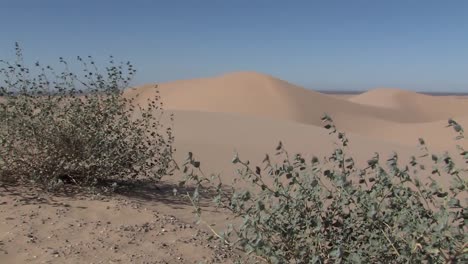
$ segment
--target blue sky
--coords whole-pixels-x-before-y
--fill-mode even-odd
[[[298,1],[222,0],[119,1],[17,0],[0,0],[0,58],[12,59],[14,41],[20,42],[27,60],[53,63],[58,57],[73,58],[78,55],[93,55],[99,63],[112,54],[119,59],[132,61],[138,70],[136,83],[157,82],[211,76],[233,71],[251,70],[270,74],[297,84],[319,90],[363,90],[378,87],[396,87],[421,91],[468,91],[468,1],[458,0],[445,1],[413,0],[402,1],[358,0]]]

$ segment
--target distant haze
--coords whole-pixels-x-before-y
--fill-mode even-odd
[[[234,71],[255,71],[268,74],[301,86],[317,90],[367,90],[378,87],[388,87],[430,92],[468,92],[468,1],[457,0],[447,1],[414,0],[410,1],[373,1],[369,0],[339,1],[254,1],[250,0],[230,1],[205,0],[201,1],[92,1],[88,0],[76,1],[45,0],[41,1],[18,1],[6,0],[1,2],[0,19],[2,30],[0,37],[0,59],[12,59],[14,54],[14,41],[20,41],[27,60],[30,64],[37,60],[54,65],[60,56],[71,59],[77,56],[93,55],[100,64],[110,55],[123,60],[131,60],[138,70],[136,84],[215,76]]]

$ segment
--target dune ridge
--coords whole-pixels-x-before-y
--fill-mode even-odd
[[[468,101],[453,97],[428,95],[395,88],[378,88],[352,97],[348,99],[349,101],[363,105],[394,109],[395,110],[402,110],[408,112],[417,112],[424,113],[429,117],[440,117],[456,115],[456,116],[466,114],[466,110],[468,109]]]
[[[271,76],[254,72],[235,72],[211,78],[204,78],[163,83],[159,85],[160,92],[167,109],[180,110],[190,110],[210,112],[217,112],[238,113],[269,118],[290,120],[308,124],[319,125],[321,116],[325,113],[332,115],[338,122],[342,114],[357,116],[390,121],[400,123],[415,123],[432,122],[456,116],[463,116],[467,114],[468,102],[451,98],[442,98],[394,89],[377,89],[345,100],[329,95],[306,89]],[[145,104],[145,99],[155,92],[154,85],[144,85],[126,92],[126,96],[133,96],[139,92],[140,95],[139,103]]]
[[[234,72],[211,78],[203,78],[163,83],[158,86],[166,109],[177,111],[209,112],[239,114],[249,117],[257,117],[282,121],[291,121],[314,126],[322,126],[321,118],[325,112],[332,116],[337,126],[344,131],[373,137],[411,145],[416,144],[419,135],[432,139],[435,145],[440,146],[444,144],[445,137],[439,137],[440,133],[450,134],[444,127],[448,118],[454,118],[461,119],[465,124],[468,113],[468,101],[449,97],[442,97],[426,95],[400,89],[386,88],[377,89],[346,99],[306,89],[269,75],[253,72]],[[145,104],[146,100],[156,92],[154,85],[148,84],[126,91],[124,96],[133,97],[138,94],[137,103]]]

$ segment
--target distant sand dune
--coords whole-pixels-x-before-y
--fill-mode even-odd
[[[353,96],[348,99],[349,101],[364,105],[368,105],[378,107],[383,107],[388,108],[397,109],[403,106],[402,104],[405,99],[413,102],[419,99],[427,100],[430,96],[425,95],[410,91],[393,88],[378,88],[363,93],[358,95]]]
[[[345,131],[380,138],[385,138],[404,143],[416,142],[418,136],[413,134],[426,134],[430,138],[437,138],[436,133],[449,133],[443,127],[447,119],[452,117],[463,118],[468,115],[468,100],[462,100],[450,97],[441,97],[425,95],[397,89],[376,89],[353,97],[348,100],[306,89],[268,75],[252,72],[236,72],[212,78],[205,78],[164,83],[160,84],[160,91],[166,108],[173,110],[231,113],[277,120],[292,121],[315,126],[323,126],[320,119],[325,112],[331,115],[339,128]],[[137,102],[144,104],[147,98],[155,93],[154,85],[146,85],[126,91],[126,96],[132,97],[140,93]]]
[[[439,119],[453,116],[468,115],[468,101],[463,100],[453,97],[432,96],[404,90],[391,88],[378,88],[350,98],[348,100],[352,102],[364,105],[401,110],[411,113],[416,112],[423,113],[430,119]]]

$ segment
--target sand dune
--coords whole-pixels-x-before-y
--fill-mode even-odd
[[[358,95],[353,96],[348,99],[349,101],[364,105],[371,105],[371,106],[388,108],[397,109],[405,106],[405,101],[411,101],[415,102],[421,100],[429,100],[430,96],[410,91],[394,88],[377,88]]]
[[[185,110],[209,112],[215,112],[238,113],[253,116],[294,121],[307,124],[320,125],[320,118],[324,113],[328,113],[338,121],[354,116],[365,118],[384,120],[400,123],[412,123],[431,122],[446,119],[450,117],[468,115],[468,102],[460,100],[445,98],[439,98],[395,90],[377,90],[352,98],[348,101],[332,96],[305,89],[282,80],[266,75],[253,72],[239,72],[223,75],[218,77],[179,81],[159,84],[159,88],[165,104],[166,108],[176,110]],[[140,94],[139,103],[145,103],[146,98],[150,97],[156,90],[153,85],[146,85],[127,91],[126,96],[133,96]]]
[[[444,128],[448,118],[455,117],[464,121],[468,115],[468,100],[463,100],[451,97],[441,97],[425,95],[397,89],[376,89],[347,99],[308,90],[271,76],[253,72],[236,72],[217,77],[178,81],[160,84],[159,88],[166,108],[170,110],[238,114],[248,117],[254,117],[275,120],[289,121],[316,126],[323,126],[320,119],[325,112],[331,115],[340,130],[374,138],[412,146],[416,144],[419,137],[427,138],[437,147],[444,147],[451,134],[450,130]],[[153,85],[147,85],[126,91],[126,96],[132,97],[139,93],[137,102],[142,104],[157,91]]]
[[[468,101],[463,100],[453,97],[444,97],[427,95],[405,90],[388,88],[378,88],[350,98],[349,101],[359,104],[405,111],[409,113],[415,112],[424,113],[429,119],[446,118],[452,116],[468,115]]]

